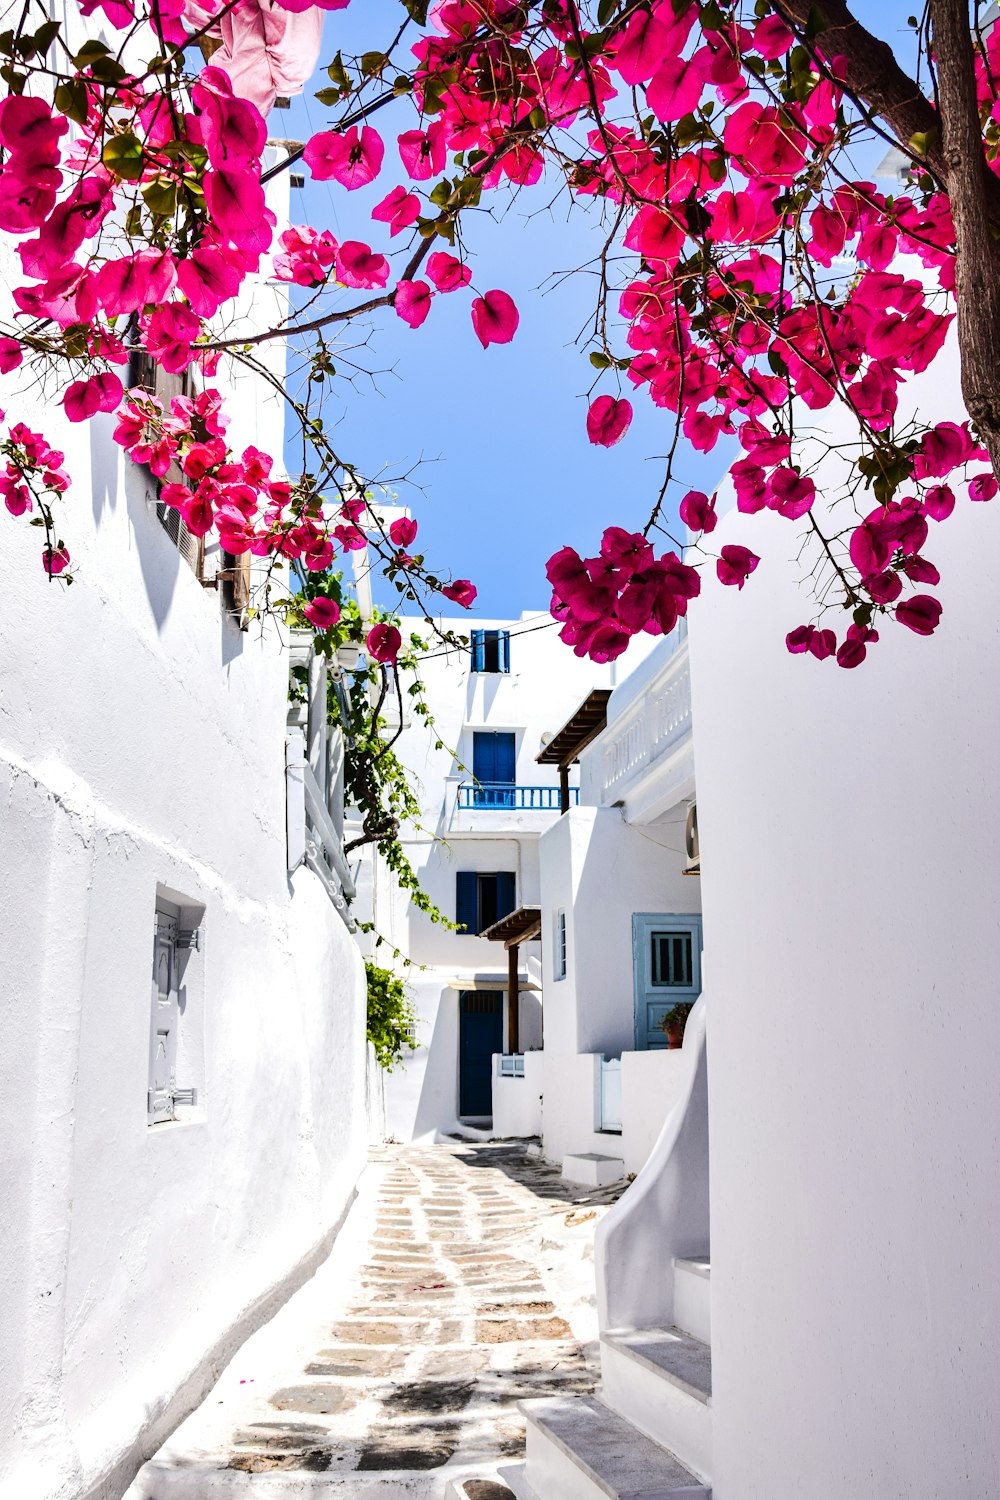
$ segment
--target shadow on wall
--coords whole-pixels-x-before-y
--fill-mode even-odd
[[[87,424],[90,448],[90,480],[92,496],[92,509],[95,523],[99,524],[105,508],[113,510],[117,496],[119,469],[121,461],[121,451],[112,439],[113,417],[105,414],[98,414]]]
[[[130,462],[124,470],[124,489],[146,595],[158,632],[162,632],[171,610],[180,568],[185,565],[156,517],[154,482],[143,467]]]
[[[433,1032],[427,1050],[425,1067],[413,1127],[414,1138],[430,1134],[441,1128],[450,1128],[458,1122],[458,1069],[459,1061],[458,992],[446,986],[441,992],[436,1009]]]

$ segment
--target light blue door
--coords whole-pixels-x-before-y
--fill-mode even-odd
[[[667,1047],[667,1039],[661,1027],[663,1017],[675,1004],[692,1004],[701,993],[702,918],[700,914],[634,913],[633,918],[633,950],[635,1017],[635,1043],[638,1051]]]

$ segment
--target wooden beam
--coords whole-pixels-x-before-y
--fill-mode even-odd
[[[569,811],[570,803],[569,772],[568,766],[563,766],[559,768],[560,784],[559,788],[560,796],[560,815],[564,814]]]
[[[508,950],[508,1053],[515,1053],[519,1052],[519,945],[514,944]]]

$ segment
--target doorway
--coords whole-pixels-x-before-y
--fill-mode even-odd
[[[459,1113],[462,1117],[485,1118],[492,1117],[492,1055],[503,1052],[503,991],[461,991],[459,996],[460,1018],[460,1038]]]

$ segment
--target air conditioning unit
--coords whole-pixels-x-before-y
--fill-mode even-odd
[[[692,802],[688,807],[685,832],[685,845],[687,860],[684,870],[685,875],[700,875],[700,853],[696,802]]]

